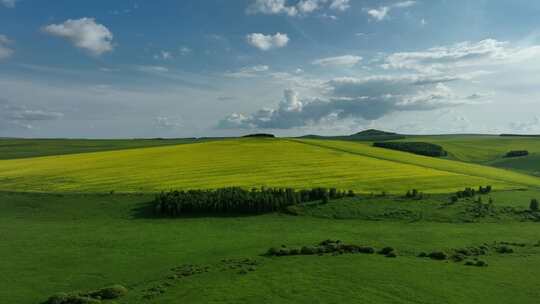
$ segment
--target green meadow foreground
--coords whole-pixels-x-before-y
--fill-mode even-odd
[[[200,143],[75,154],[68,146],[57,156],[17,157],[18,152],[0,162],[0,297],[2,303],[42,303],[55,293],[93,290],[120,283],[129,290],[127,296],[114,300],[118,303],[518,303],[538,303],[540,292],[538,285],[540,262],[540,214],[528,210],[531,198],[540,198],[540,179],[514,167],[509,170],[485,166],[490,159],[475,162],[484,165],[432,158],[372,147],[367,143],[327,140],[289,139],[229,139]],[[322,186],[356,191],[359,195],[323,203],[317,202],[295,206],[283,212],[260,215],[202,215],[173,218],[155,217],[151,203],[157,191],[173,189],[215,188],[228,186],[257,187],[283,186],[301,189]],[[269,248],[292,248],[315,245],[328,239],[380,249],[389,246],[395,250],[396,258],[378,254],[330,254],[267,256]],[[451,202],[454,191],[491,184],[494,192]],[[483,255],[464,256],[462,261],[451,260],[450,255],[464,248],[487,248]],[[417,257],[422,253],[445,252],[450,256],[443,260]],[[425,193],[420,198],[404,198],[405,192],[414,188]],[[488,264],[482,267],[465,265],[477,261]],[[468,155],[474,155],[473,145],[468,148]]]

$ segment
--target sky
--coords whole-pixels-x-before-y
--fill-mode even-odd
[[[280,136],[349,134],[370,128],[413,134],[473,133],[540,133],[540,1],[520,0],[242,0],[105,0],[83,1],[61,0],[0,0],[0,137],[131,138],[233,136],[257,132],[273,133]]]

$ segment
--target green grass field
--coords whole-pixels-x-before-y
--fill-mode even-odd
[[[99,140],[79,139],[22,139],[0,138],[0,160],[4,159],[27,158],[43,156],[82,153],[136,148],[174,145],[197,142],[205,140],[187,139],[137,139]]]
[[[525,173],[540,176],[540,138],[536,137],[508,137],[481,135],[441,135],[439,136],[411,136],[400,141],[425,141],[443,146],[445,150],[449,152],[449,158],[466,162],[470,162],[488,165],[496,167],[519,171]],[[530,155],[526,157],[510,158],[504,158],[504,155],[511,150],[526,150],[530,152]]]
[[[532,244],[540,240],[538,223],[512,221],[503,224],[485,222],[462,224],[424,220],[413,223],[396,219],[377,220],[342,219],[272,214],[246,217],[216,217],[176,219],[154,219],[136,211],[152,198],[146,195],[94,195],[16,194],[0,193],[0,228],[2,240],[0,266],[0,297],[4,303],[39,303],[55,292],[91,289],[118,283],[130,288],[130,294],[119,303],[326,303],[338,301],[350,303],[535,303],[539,296],[537,269],[540,265],[540,248],[530,246],[518,249],[516,254],[505,256],[491,254],[484,258],[491,266],[485,268],[467,267],[460,264],[419,259],[415,257],[420,251],[441,250],[498,241],[522,242]],[[270,258],[259,256],[272,246],[313,244],[328,238],[378,247],[389,245],[397,249],[400,257],[391,259],[376,255],[308,256]],[[212,267],[208,273],[171,281],[167,279],[172,267],[189,264]],[[235,270],[222,270],[222,259],[256,259],[259,263],[255,271],[244,275]],[[149,300],[142,299],[155,286],[163,287],[164,293]],[[339,210],[342,203],[333,201],[329,206]]]
[[[251,139],[218,140],[198,143],[128,149],[122,145],[109,147],[111,151],[91,152],[75,149],[76,143],[59,146],[58,155],[27,157],[25,150],[12,149],[10,156],[0,162],[0,303],[40,304],[54,293],[93,289],[121,283],[130,290],[127,296],[116,301],[121,304],[229,303],[537,303],[540,293],[537,270],[540,263],[540,225],[526,211],[532,198],[540,198],[540,179],[530,175],[466,162],[424,157],[396,151],[374,148],[367,143],[303,139]],[[155,191],[182,188],[213,188],[231,186],[283,186],[299,188],[322,186],[356,190],[365,194],[324,204],[316,203],[295,207],[288,212],[253,216],[197,216],[172,219],[157,218],[147,210]],[[392,246],[399,253],[397,258],[359,254],[270,257],[262,256],[270,247],[312,245],[329,238],[377,248]],[[417,258],[419,252],[444,251],[502,241],[525,244],[513,247],[514,253],[505,255],[492,251],[481,258],[489,267],[468,267],[460,263]],[[467,187],[491,184],[496,191],[482,197],[485,203],[492,197],[494,212],[479,215],[470,209],[476,205],[472,199],[449,205],[450,192]],[[172,269],[184,265],[208,270],[201,273],[179,278]],[[403,193],[413,188],[429,193],[421,200],[403,199]],[[247,268],[245,258],[257,265]],[[379,196],[382,191],[396,195]]]
[[[405,153],[369,147],[368,145],[350,142],[330,141],[271,139],[232,139],[184,145],[55,156],[0,161],[0,190],[13,191],[110,192],[148,192],[173,189],[210,188],[229,186],[257,187],[262,186],[284,186],[302,188],[321,186],[355,190],[361,192],[385,191],[390,192],[402,192],[412,188],[418,188],[426,192],[450,192],[469,186],[492,185],[498,189],[507,189],[528,186],[540,186],[540,178],[488,167],[418,156]]]

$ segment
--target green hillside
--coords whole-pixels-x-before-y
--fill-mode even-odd
[[[281,139],[230,139],[196,144],[55,156],[0,161],[0,190],[15,191],[110,192],[138,192],[196,188],[215,188],[227,186],[257,187],[262,186],[277,186],[307,188],[320,186],[354,190],[360,192],[402,192],[416,187],[427,192],[450,192],[470,186],[491,185],[498,189],[504,189],[531,186],[540,186],[540,179],[508,171],[487,167],[431,158],[371,147],[363,144],[343,141],[293,140]]]
[[[127,149],[183,144],[196,142],[202,140],[192,139],[113,139],[109,140],[97,139],[23,139],[0,138],[0,160],[5,159],[28,158],[33,157],[68,154],[81,153]]]
[[[462,161],[478,163],[522,172],[534,175],[540,175],[540,163],[538,160],[540,157],[540,137],[512,136],[467,135],[441,135],[439,136],[411,136],[400,141],[416,141],[420,140],[440,145],[450,154],[450,158]],[[504,158],[505,153],[514,150],[527,150],[530,154],[530,156],[514,158]]]

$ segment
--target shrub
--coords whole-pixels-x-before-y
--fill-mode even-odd
[[[454,197],[453,195],[450,199],[451,203],[456,203],[460,200],[459,199],[458,197],[454,195]]]
[[[290,255],[290,250],[287,248],[283,247],[279,249],[277,255],[280,256],[285,256]]]
[[[529,207],[531,211],[535,212],[540,210],[540,208],[539,203],[537,199],[532,199],[530,203],[530,206]]]
[[[267,255],[274,256],[278,255],[279,251],[279,250],[280,249],[274,247],[270,248],[267,252]]]
[[[312,246],[303,246],[301,249],[301,254],[306,255],[312,255],[318,253],[318,249],[316,247]]]
[[[391,247],[386,247],[382,248],[382,249],[377,252],[382,255],[386,255],[394,251],[395,250]]]
[[[107,300],[114,299],[125,296],[128,292],[128,289],[121,285],[112,285],[114,286],[107,287],[88,293],[88,296],[92,298],[101,299]]]
[[[431,259],[438,260],[445,260],[449,257],[448,256],[445,252],[440,251],[436,251],[431,253],[427,256],[430,257]]]
[[[465,262],[465,265],[468,266],[485,267],[489,265],[486,262],[479,260],[475,261],[469,261]]]
[[[398,256],[397,255],[396,253],[392,251],[392,252],[387,253],[385,256],[390,258],[394,258]]]
[[[514,253],[514,250],[508,246],[505,245],[497,247],[496,251],[501,254],[509,254]]]
[[[455,262],[460,262],[464,260],[466,255],[459,253],[455,253],[457,254],[452,255],[451,259]]]
[[[361,253],[371,254],[375,253],[375,249],[371,247],[358,247],[358,252]]]
[[[428,257],[428,254],[425,252],[420,252],[418,255],[418,257],[423,258]]]
[[[294,248],[290,249],[290,255],[299,255],[301,251],[299,251],[301,250],[297,248]]]

